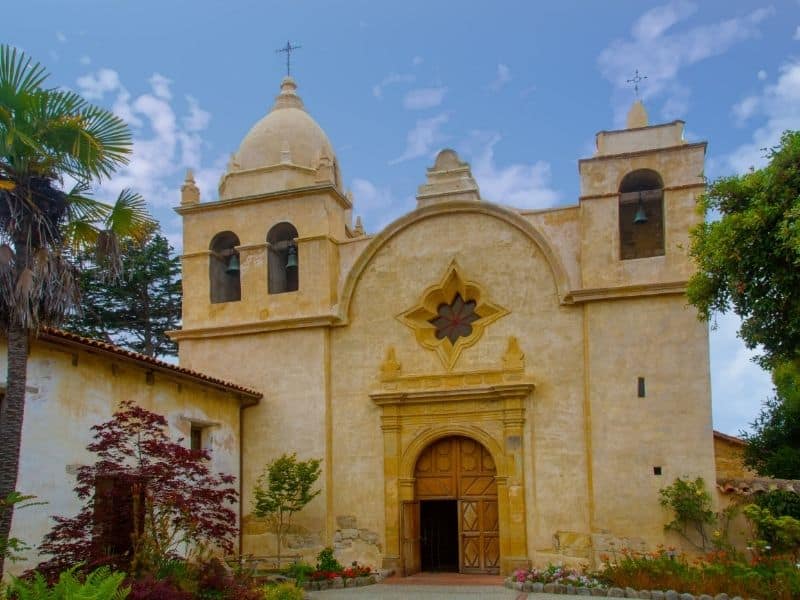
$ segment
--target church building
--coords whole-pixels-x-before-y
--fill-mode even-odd
[[[649,548],[668,542],[663,525],[672,518],[659,504],[659,490],[680,476],[716,481],[710,395],[708,331],[684,296],[693,265],[688,254],[690,228],[699,221],[695,200],[704,189],[705,142],[686,143],[682,121],[650,125],[642,103],[633,104],[625,129],[597,133],[595,155],[578,161],[580,197],[572,204],[539,211],[506,206],[504,198],[483,198],[468,165],[451,149],[442,150],[420,180],[416,208],[375,233],[367,233],[353,214],[354,199],[345,189],[334,146],[305,108],[293,79],[286,77],[271,110],[245,136],[221,179],[218,200],[203,201],[189,173],[177,209],[183,220],[183,327],[171,335],[179,342],[180,368],[232,382],[264,397],[241,405],[241,551],[255,556],[275,554],[274,537],[251,513],[253,488],[266,463],[286,452],[322,460],[321,493],[299,516],[287,550],[310,559],[324,546],[332,545],[342,563],[354,560],[407,573],[446,568],[466,573],[508,573],[516,567],[552,562],[591,563],[614,547]]]

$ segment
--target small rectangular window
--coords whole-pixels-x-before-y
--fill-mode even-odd
[[[202,427],[197,426],[193,425],[191,428],[190,437],[190,447],[192,451],[201,451],[203,448],[202,440],[203,442],[203,431]]]
[[[653,474],[656,476],[661,476],[662,474],[662,467],[660,466],[654,466],[653,469]]]
[[[637,388],[638,396],[639,398],[643,398],[646,396],[645,379],[644,377],[638,377],[638,383]]]

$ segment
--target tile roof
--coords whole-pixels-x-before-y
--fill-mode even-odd
[[[251,404],[258,402],[263,396],[261,392],[232,382],[210,376],[206,374],[142,354],[128,350],[119,347],[102,341],[84,337],[79,335],[55,328],[44,327],[39,330],[38,337],[41,341],[63,345],[72,345],[90,352],[100,352],[136,364],[141,367],[153,370],[159,370],[181,378],[193,380],[197,383],[236,393],[247,398]]]
[[[746,445],[746,441],[738,437],[733,436],[714,430],[713,433],[714,437],[719,439],[733,443],[739,445]]]
[[[753,478],[719,478],[717,481],[717,487],[724,494],[733,494],[747,496],[777,490],[792,492],[800,495],[800,480],[775,479],[766,477],[755,477]]]

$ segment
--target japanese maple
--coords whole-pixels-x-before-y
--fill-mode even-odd
[[[166,418],[124,400],[110,421],[93,427],[94,439],[86,448],[97,456],[95,464],[78,468],[75,492],[85,505],[75,517],[54,517],[56,524],[40,546],[40,552],[54,557],[37,568],[52,572],[82,562],[88,565],[111,564],[142,573],[156,567],[170,557],[215,547],[225,552],[232,552],[236,532],[236,513],[231,509],[238,499],[234,476],[212,472],[209,468],[210,456],[208,450],[192,450],[170,438]]]

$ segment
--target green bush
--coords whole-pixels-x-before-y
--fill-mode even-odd
[[[708,538],[706,526],[715,522],[716,516],[712,509],[711,497],[706,489],[704,480],[699,476],[693,481],[676,478],[672,484],[660,490],[660,504],[673,512],[674,519],[666,525],[664,529],[675,531],[698,548],[704,550],[708,548]],[[699,543],[692,539],[692,533],[696,533]]]
[[[10,595],[20,600],[124,600],[130,592],[130,587],[121,587],[126,575],[120,572],[113,572],[107,567],[102,567],[88,574],[83,582],[75,575],[79,565],[59,574],[58,582],[51,587],[41,573],[36,572],[31,580],[14,579],[9,589]]]
[[[765,493],[756,495],[754,499],[756,504],[760,507],[768,509],[774,517],[788,516],[800,520],[800,495],[793,492],[781,490],[773,490]]]
[[[274,586],[266,587],[264,591],[264,600],[304,600],[304,591],[290,583],[282,583]]]
[[[311,574],[316,570],[314,566],[302,561],[298,561],[293,563],[286,568],[283,571],[286,576],[296,580],[298,583],[306,581],[309,579]]]
[[[343,566],[338,562],[334,556],[333,548],[327,547],[320,552],[317,557],[317,561],[316,570],[324,572],[339,572],[343,570]]]

